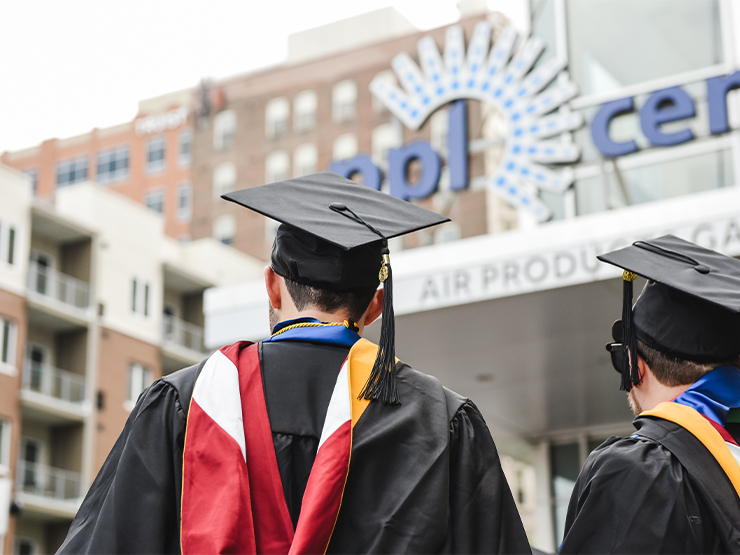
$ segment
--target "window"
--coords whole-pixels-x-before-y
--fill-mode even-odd
[[[139,363],[133,363],[129,366],[128,381],[128,395],[127,399],[130,404],[132,404],[136,402],[140,394],[152,383],[152,371],[147,367]]]
[[[397,83],[394,72],[391,70],[385,70],[376,75],[375,79],[373,80],[377,79],[390,86],[398,86]],[[383,103],[381,102],[373,95],[372,98],[372,106],[373,112],[377,114],[382,113],[387,111],[387,109]]]
[[[10,422],[0,418],[0,467],[8,467],[10,459],[10,447],[11,441],[10,434],[11,436]]]
[[[314,144],[304,144],[297,147],[294,156],[294,177],[298,177],[314,173],[316,172],[317,160],[317,150]]]
[[[188,130],[189,131],[182,131],[179,135],[179,147],[178,164],[185,167],[190,166],[192,159],[192,132]]]
[[[399,146],[400,142],[400,133],[395,129],[392,123],[377,126],[372,133],[372,148],[373,156],[378,160],[385,163],[388,157],[388,151],[392,148]]]
[[[184,182],[178,185],[177,194],[177,219],[181,221],[187,221],[191,219],[192,213],[192,185],[188,182]]]
[[[146,172],[151,173],[160,172],[164,170],[166,166],[166,142],[164,138],[160,137],[149,139],[146,146]]]
[[[267,138],[277,137],[282,135],[287,132],[288,127],[289,107],[289,101],[285,98],[281,97],[270,100],[267,104],[265,115],[266,126],[265,130]]]
[[[300,92],[294,99],[294,129],[298,132],[303,132],[313,130],[316,125],[316,118],[317,100],[316,93],[311,90]]]
[[[16,553],[19,555],[36,555],[39,551],[37,542],[33,539],[28,538],[24,538],[16,536],[15,541],[15,549],[14,553]]]
[[[31,168],[23,171],[24,174],[30,179],[32,188],[32,192],[33,196],[37,196],[38,180],[38,172],[36,168]]]
[[[4,317],[0,317],[0,366],[15,367],[16,341],[16,324],[12,321]]]
[[[132,312],[145,316],[149,316],[150,287],[149,283],[137,278],[132,278],[131,283],[131,302],[130,306]]]
[[[214,117],[213,132],[213,146],[215,150],[219,151],[228,149],[232,147],[235,141],[236,115],[233,110],[227,110],[219,113]]]
[[[56,184],[59,188],[83,181],[87,179],[88,161],[86,155],[78,158],[59,162],[56,167]]]
[[[267,155],[265,166],[265,183],[271,183],[284,180],[289,178],[289,165],[290,163],[288,154],[284,151],[274,151]]]
[[[102,151],[98,154],[97,167],[97,182],[103,184],[108,183],[112,183],[125,180],[129,177],[129,168],[130,148],[126,146],[110,150]]]
[[[219,216],[214,220],[213,229],[213,236],[222,243],[228,245],[232,245],[234,238],[236,229],[236,225],[234,216],[229,214],[225,214],[220,216]]]
[[[145,196],[144,203],[149,209],[161,214],[164,213],[164,208],[165,196],[164,192],[161,188],[157,188],[146,191]]]
[[[213,174],[213,189],[214,197],[217,198],[223,194],[234,190],[236,179],[236,168],[234,164],[229,162],[225,162],[215,166]]]
[[[14,265],[16,260],[16,248],[17,238],[16,227],[11,224],[0,222],[0,261],[9,265]]]
[[[612,0],[568,0],[565,6],[568,33],[569,71],[574,82],[578,83],[581,96],[606,93],[626,86],[703,68],[724,62],[719,2],[715,0],[652,0],[648,2]],[[630,33],[622,32],[628,28]]]
[[[357,89],[353,80],[344,80],[334,85],[332,95],[332,105],[333,121],[338,122],[349,121],[354,119],[356,112]]]
[[[447,142],[449,123],[449,114],[447,109],[443,109],[435,112],[430,119],[430,132],[431,138],[430,142],[433,148],[438,152],[447,154]]]
[[[357,140],[354,134],[350,133],[339,136],[335,139],[333,145],[333,160],[345,160],[351,158],[357,154]]]

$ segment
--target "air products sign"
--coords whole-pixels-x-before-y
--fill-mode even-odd
[[[491,105],[505,118],[507,129],[503,154],[496,170],[485,178],[486,186],[513,206],[531,211],[539,221],[546,221],[551,215],[549,208],[539,200],[539,190],[563,193],[574,181],[573,170],[567,164],[578,162],[581,152],[578,145],[561,140],[562,133],[579,129],[584,123],[582,114],[556,110],[577,95],[577,88],[562,71],[566,63],[554,57],[534,67],[544,48],[544,42],[536,37],[529,37],[513,55],[517,34],[510,26],[491,45],[491,26],[483,20],[477,24],[466,50],[462,27],[454,26],[447,28],[443,55],[431,37],[423,37],[418,44],[418,65],[406,52],[396,55],[391,64],[400,87],[379,75],[370,84],[371,93],[407,128],[417,130],[439,108],[451,103],[449,114],[447,163],[451,191],[461,191],[469,187],[466,99],[474,99]],[[389,151],[386,176],[391,194],[402,199],[425,198],[437,192],[443,160],[427,141],[417,141]],[[663,124],[695,117],[695,102],[680,86],[654,92],[638,111],[643,134],[654,146],[673,146],[694,139],[691,129],[666,132],[660,130]],[[639,148],[634,140],[617,142],[609,134],[609,124],[615,117],[634,110],[634,99],[629,97],[603,104],[589,124],[594,144],[605,157],[618,157],[634,152]],[[726,101],[727,92],[740,86],[740,72],[706,80],[710,133],[717,134],[729,131]],[[332,162],[330,170],[347,177],[360,172],[365,184],[379,190],[383,173],[368,154],[360,154],[348,160]],[[414,159],[421,163],[421,175],[413,185],[408,180],[406,168]]]

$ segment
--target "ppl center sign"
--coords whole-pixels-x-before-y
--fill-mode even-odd
[[[447,163],[451,190],[460,191],[469,187],[466,100],[473,99],[489,104],[505,117],[508,130],[502,157],[494,173],[485,178],[486,186],[513,206],[531,211],[540,222],[551,217],[550,209],[538,199],[538,190],[563,193],[574,181],[574,172],[567,164],[578,162],[581,152],[578,145],[560,140],[562,133],[580,128],[584,123],[582,114],[557,110],[578,94],[578,89],[563,72],[566,62],[555,57],[533,68],[546,45],[537,37],[529,37],[512,57],[517,35],[513,28],[506,28],[492,46],[490,24],[480,21],[476,26],[466,51],[463,29],[456,25],[446,30],[444,54],[440,53],[432,37],[423,37],[418,44],[419,65],[406,52],[395,56],[391,64],[400,86],[378,76],[370,84],[371,93],[409,129],[416,130],[438,109],[450,103]],[[389,150],[387,176],[390,194],[404,200],[425,198],[437,192],[442,164],[440,156],[427,141],[418,141]],[[655,91],[639,109],[639,119],[644,136],[655,146],[672,146],[692,140],[694,136],[690,128],[666,133],[660,129],[663,124],[695,117],[695,102],[680,86]],[[603,104],[590,123],[592,140],[603,156],[612,158],[635,152],[639,148],[634,140],[616,142],[609,134],[609,124],[616,116],[634,110],[634,100],[630,97]],[[706,80],[710,133],[719,134],[729,131],[726,98],[729,91],[740,86],[740,71]],[[382,182],[382,171],[367,154],[360,154],[350,159],[332,162],[330,170],[346,177],[360,172],[366,185],[379,190]],[[414,159],[421,163],[421,175],[413,185],[408,180],[406,168]]]

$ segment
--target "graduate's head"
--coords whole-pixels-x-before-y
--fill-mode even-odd
[[[321,317],[333,317],[338,314],[356,320],[380,302],[383,317],[377,358],[368,385],[363,393],[364,398],[393,403],[398,402],[393,369],[395,365],[394,322],[392,299],[392,274],[388,239],[447,221],[443,216],[329,172],[310,175],[224,194],[223,198],[251,209],[280,222],[271,256],[271,263],[265,274],[269,297],[271,288],[284,287],[297,310],[318,309]],[[379,283],[383,285],[382,292],[376,293]]]
[[[615,342],[607,345],[614,367],[622,374],[622,389],[629,391],[641,383],[647,368],[663,386],[677,387],[691,384],[716,367],[737,362],[740,354],[740,261],[669,235],[654,240],[635,242],[632,246],[599,256],[601,260],[623,268],[624,294],[621,320],[616,321],[611,331]],[[648,280],[637,302],[632,307],[632,283],[639,274]]]

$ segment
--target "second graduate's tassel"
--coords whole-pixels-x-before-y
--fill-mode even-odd
[[[639,368],[637,357],[636,337],[633,319],[633,283],[637,275],[624,269],[623,276],[623,299],[622,322],[623,326],[622,345],[622,357],[621,384],[620,389],[624,391],[630,391],[633,386],[639,385],[640,381]]]

